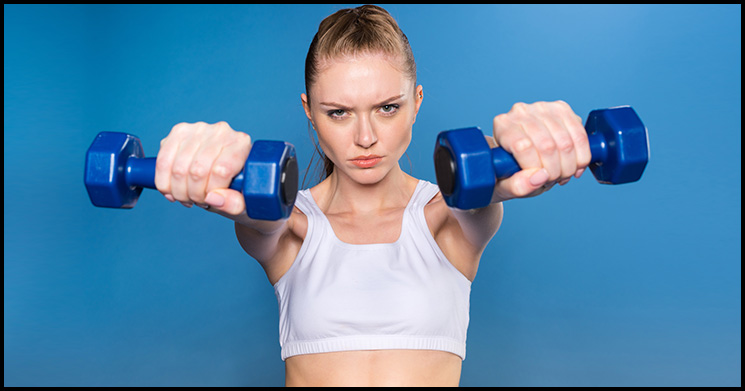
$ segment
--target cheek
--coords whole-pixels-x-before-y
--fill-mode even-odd
[[[345,132],[335,132],[327,130],[323,131],[316,130],[316,135],[318,139],[319,148],[320,148],[324,155],[331,159],[336,164],[338,163],[337,159],[337,155],[345,151],[351,141],[346,140]]]
[[[410,118],[401,116],[403,117],[395,124],[394,128],[395,130],[394,137],[398,145],[399,143],[404,151],[408,146],[411,141],[412,137],[412,127],[413,123]]]
[[[410,129],[407,129],[407,130],[403,135],[400,140],[400,144],[399,155],[403,155],[406,151],[411,142],[412,138],[412,133]]]

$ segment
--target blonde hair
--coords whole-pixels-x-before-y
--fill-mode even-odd
[[[308,105],[310,105],[310,88],[315,82],[324,62],[330,59],[369,53],[381,53],[400,60],[401,71],[405,73],[416,85],[416,63],[408,39],[399,27],[395,19],[383,8],[373,5],[364,5],[359,7],[340,10],[327,17],[320,23],[319,28],[310,45],[305,62],[305,85]],[[316,151],[324,160],[324,170],[319,180],[327,178],[333,170],[334,166],[330,159],[324,156],[317,143],[314,142]]]

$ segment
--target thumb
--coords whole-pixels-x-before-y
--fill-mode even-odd
[[[540,194],[546,190],[542,187],[548,182],[549,174],[544,168],[532,168],[522,170],[514,174],[510,177],[498,181],[496,191],[503,199],[532,197]]]
[[[237,216],[245,214],[246,210],[244,197],[240,192],[230,189],[215,189],[207,194],[205,201],[211,208],[228,215]]]

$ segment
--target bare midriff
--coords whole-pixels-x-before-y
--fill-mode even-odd
[[[462,361],[459,356],[445,351],[423,350],[366,350],[297,355],[286,359],[286,386],[459,386]]]

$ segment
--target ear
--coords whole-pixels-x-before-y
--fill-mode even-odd
[[[315,129],[315,125],[313,121],[310,110],[310,105],[308,101],[308,97],[305,93],[301,93],[301,101],[306,115],[309,120]]]
[[[415,92],[415,102],[414,123],[417,115],[423,101],[423,89],[422,85],[420,85],[416,87]]]

